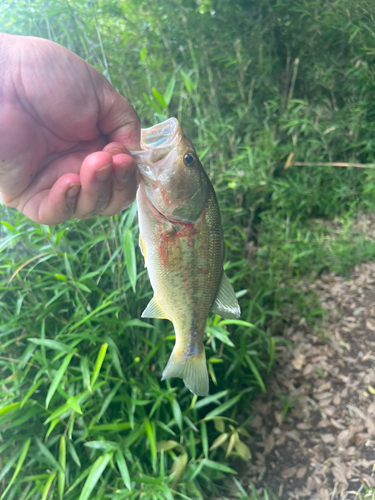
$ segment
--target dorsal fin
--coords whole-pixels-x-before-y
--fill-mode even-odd
[[[217,314],[224,318],[229,319],[234,319],[240,317],[240,309],[235,293],[231,284],[225,272],[223,271],[222,277],[216,298],[211,308],[214,314]]]
[[[168,319],[154,296],[147,306],[145,310],[143,312],[141,316],[143,318],[151,318]]]

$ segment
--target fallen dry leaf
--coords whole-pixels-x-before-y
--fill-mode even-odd
[[[328,443],[332,443],[336,441],[336,439],[334,435],[329,433],[325,434],[324,433],[321,437],[322,441],[327,444]]]
[[[328,489],[327,488],[323,488],[319,491],[320,499],[321,500],[330,500],[330,493]]]
[[[264,443],[265,447],[264,450],[264,454],[267,455],[273,449],[274,445],[274,436],[271,434],[270,434],[265,438]]]
[[[304,477],[307,471],[307,467],[302,467],[297,470],[296,477],[300,479],[300,478]]]
[[[342,463],[340,463],[335,465],[332,469],[332,473],[334,477],[338,482],[343,484],[344,485],[348,486],[348,484],[346,476],[346,466]]]
[[[295,467],[289,467],[291,468],[284,469],[281,474],[282,477],[286,479],[287,478],[289,478],[295,475],[297,471],[297,468]]]

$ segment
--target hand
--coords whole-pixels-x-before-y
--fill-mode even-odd
[[[109,83],[102,74],[76,55],[59,45],[43,39],[0,34],[0,194],[4,204],[16,208],[35,222],[51,225],[62,222],[72,217],[83,219],[99,214],[112,215],[119,212],[131,204],[135,197],[136,189],[136,165],[128,150],[140,150],[140,121],[133,108]]]

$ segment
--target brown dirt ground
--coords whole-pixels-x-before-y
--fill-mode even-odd
[[[313,329],[308,327],[304,320],[284,331],[283,338],[289,343],[279,344],[277,362],[267,396],[254,401],[255,415],[250,425],[253,440],[250,444],[253,454],[253,459],[242,482],[245,489],[252,483],[261,495],[265,483],[282,500],[296,499],[331,500],[359,499],[361,494],[366,495],[366,486],[375,487],[375,261],[355,266],[349,280],[329,273],[314,282],[304,282],[299,285],[300,293],[313,291],[317,294],[326,313],[325,321]]]

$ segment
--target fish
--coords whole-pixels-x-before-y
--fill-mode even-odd
[[[223,269],[223,234],[220,212],[214,189],[198,157],[191,141],[182,130],[176,117],[141,130],[141,150],[132,153],[137,163],[141,178],[137,193],[139,232],[139,245],[145,262],[154,295],[142,314],[142,318],[164,318],[172,321],[175,332],[175,345],[162,375],[162,380],[180,376],[188,389],[197,396],[207,396],[209,392],[209,380],[203,341],[206,323],[210,310],[224,318],[239,318],[240,308],[233,288]]]

